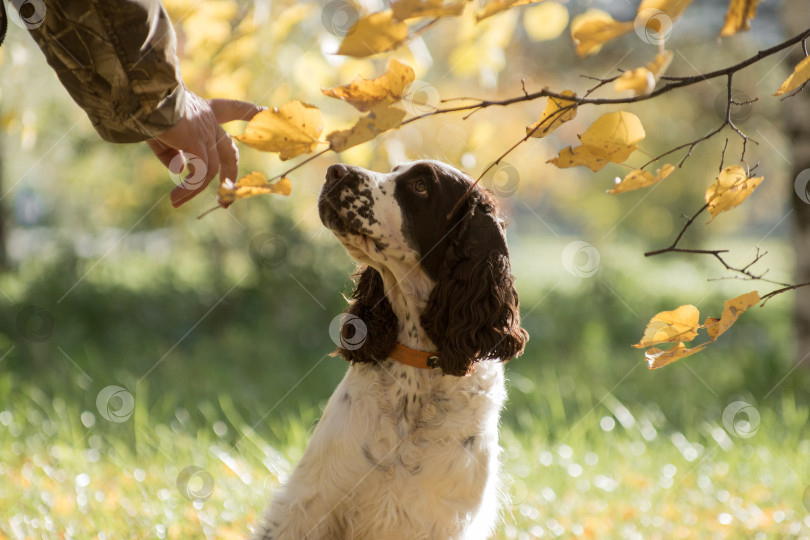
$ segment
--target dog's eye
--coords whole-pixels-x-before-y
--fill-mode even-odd
[[[411,184],[413,191],[419,195],[423,196],[427,194],[427,185],[425,181],[421,180],[417,180]]]

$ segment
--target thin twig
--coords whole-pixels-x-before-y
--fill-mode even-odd
[[[308,157],[289,169],[269,179],[268,178],[268,182],[282,178],[288,175],[292,172],[321,156],[330,151],[332,147],[329,147]]]
[[[578,99],[573,96],[564,96],[564,100],[571,104],[563,106],[538,123],[520,140],[514,144],[486,167],[474,182],[470,186],[454,205],[447,215],[447,220],[455,213],[459,206],[470,194],[475,187],[492,168],[496,166],[515,149],[534,135],[545,124],[550,121],[550,126],[567,111],[572,109],[576,109],[577,103],[570,103]]]
[[[223,209],[227,208],[219,204],[205,211],[198,216],[197,217],[198,220],[201,219],[214,211],[223,208]]]
[[[772,291],[759,299],[762,301],[762,307],[770,299],[777,295],[791,290],[795,290],[803,287],[810,286],[810,281],[786,286],[782,288]]]
[[[706,202],[692,217],[688,218],[686,222],[674,241],[669,247],[645,253],[645,257],[650,257],[664,253],[676,251],[677,246],[686,231],[699,215],[707,209],[709,205]]]
[[[718,172],[722,172],[724,164],[725,158],[725,154],[728,144],[729,140],[728,137],[726,137],[723,149],[721,153],[721,158],[719,167]]]
[[[807,85],[810,81],[806,81],[797,88],[788,94],[781,97],[779,101],[784,101],[793,97],[802,92]]]
[[[693,141],[680,145],[665,152],[651,159],[638,168],[643,169],[652,164],[658,161],[664,157],[685,148],[689,148],[678,164],[678,168],[681,168],[686,160],[690,157],[695,147],[702,142],[706,141],[722,131],[728,123],[724,122],[722,124],[705,135]]]
[[[695,147],[701,143],[706,141],[723,131],[725,127],[729,127],[743,139],[743,145],[741,157],[741,162],[745,164],[745,154],[748,140],[759,145],[757,141],[751,138],[741,131],[733,122],[731,114],[731,105],[735,103],[732,97],[732,89],[733,73],[727,74],[727,93],[726,108],[723,122],[717,127],[704,136],[671,149],[653,158],[639,168],[643,169],[666,156],[685,148],[689,148],[678,164],[678,168],[681,168],[685,162],[691,155]],[[724,145],[721,163],[721,171],[724,160],[726,148]],[[726,139],[726,147],[729,139]]]
[[[269,183],[287,176],[292,172],[331,150],[331,148],[327,148],[308,157],[289,169],[279,174],[268,179],[267,182]],[[217,209],[222,208],[227,209],[228,206],[224,206],[219,204],[205,211],[198,216],[197,219],[201,219]]]

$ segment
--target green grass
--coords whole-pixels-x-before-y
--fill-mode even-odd
[[[760,420],[753,436],[741,438],[726,430],[719,419],[707,419],[685,432],[675,429],[658,408],[626,407],[610,393],[597,399],[586,390],[578,392],[584,412],[571,415],[562,410],[561,382],[550,369],[532,394],[550,403],[551,415],[535,414],[544,407],[508,411],[502,432],[505,468],[511,500],[497,538],[795,538],[810,537],[810,519],[801,499],[810,475],[810,445],[805,428],[810,410],[783,393],[777,407],[760,407]],[[290,420],[276,419],[253,426],[237,412],[229,396],[198,404],[205,422],[195,422],[187,410],[178,408],[170,417],[155,418],[147,406],[146,390],[138,389],[131,417],[119,423],[106,420],[98,409],[85,410],[6,376],[0,379],[0,399],[7,404],[0,414],[0,538],[243,538],[267,505],[270,490],[285,478],[300,455],[318,411],[309,408]],[[180,474],[188,467],[198,467],[185,484]],[[739,422],[737,429],[745,435],[751,427]],[[533,429],[515,428],[526,423]]]
[[[29,262],[16,273],[0,275],[0,289],[15,300],[0,315],[0,539],[244,538],[266,507],[272,491],[297,463],[324,403],[344,371],[345,363],[325,355],[334,347],[325,329],[345,304],[334,284],[344,283],[352,264],[335,248],[317,253],[318,262],[290,253],[281,266],[270,269],[235,263],[225,270],[212,263],[191,276],[180,252],[167,266],[136,259],[105,261],[58,303],[93,262],[67,258],[51,264]],[[746,284],[702,281],[705,269],[672,262],[645,262],[636,248],[604,247],[601,271],[590,280],[574,278],[555,266],[563,239],[521,250],[520,241],[512,243],[525,324],[531,335],[525,355],[507,366],[511,394],[502,422],[503,461],[510,497],[497,538],[697,539],[810,539],[810,469],[810,406],[806,392],[810,377],[805,369],[792,370],[789,298],[776,299],[765,309],[753,309],[708,350],[659,371],[646,370],[640,352],[630,347],[654,312],[694,302],[704,315],[719,315],[724,299],[751,289]],[[42,305],[55,321],[46,339],[34,339],[18,324],[25,305]],[[752,429],[744,412],[724,425],[722,412],[737,401],[751,404],[760,417],[750,438],[734,434]],[[114,414],[130,405],[119,395],[98,406],[101,389],[115,385],[132,397],[131,416],[118,419]]]

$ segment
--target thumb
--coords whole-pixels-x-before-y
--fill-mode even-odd
[[[259,112],[266,108],[251,103],[237,100],[225,99],[212,99],[208,101],[215,116],[217,123],[221,124],[236,120],[249,120]]]

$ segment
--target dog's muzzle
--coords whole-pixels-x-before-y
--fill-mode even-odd
[[[370,232],[365,228],[357,215],[350,211],[348,200],[356,198],[361,181],[360,172],[358,168],[336,163],[327,169],[325,182],[320,193],[318,204],[319,216],[325,227],[338,234],[366,234]],[[349,192],[347,200],[347,191]]]

